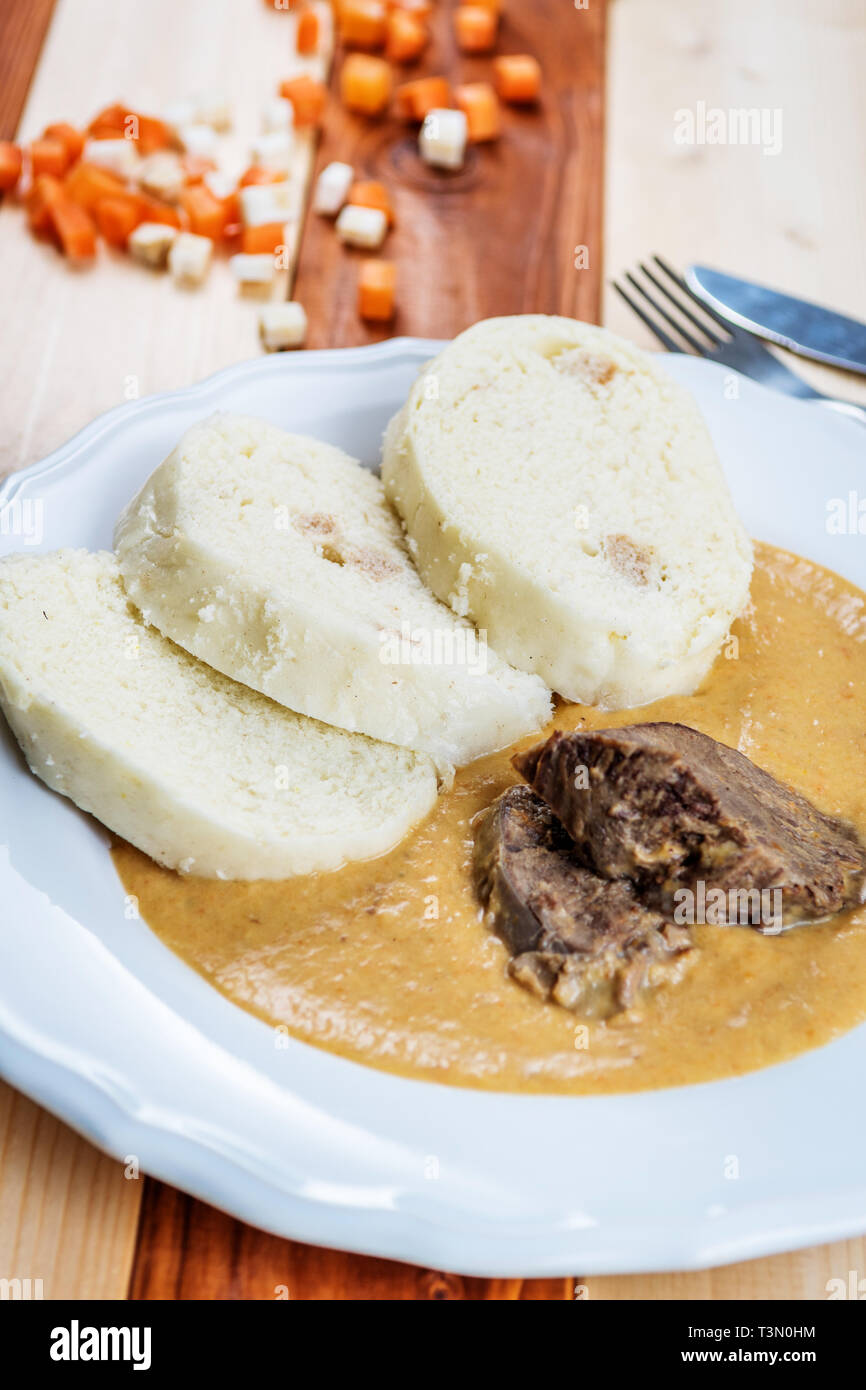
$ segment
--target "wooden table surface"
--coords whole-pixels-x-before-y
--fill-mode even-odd
[[[507,0],[500,49],[537,52],[545,71],[545,98],[539,114],[508,113],[506,138],[498,148],[480,149],[446,190],[420,166],[403,132],[389,121],[368,125],[348,117],[332,102],[316,159],[344,158],[390,184],[399,220],[386,252],[398,262],[400,311],[391,332],[449,336],[483,315],[536,310],[600,319],[648,346],[656,346],[617,300],[602,291],[602,267],[617,271],[655,249],[678,263],[698,258],[866,316],[866,212],[858,163],[866,114],[866,13],[861,0],[610,0]],[[855,1240],[698,1273],[525,1281],[471,1279],[323,1250],[267,1236],[156,1181],[135,1178],[22,1095],[0,1082],[0,1277],[42,1278],[46,1298],[273,1299],[281,1286],[299,1299],[802,1299],[826,1297],[826,1281],[866,1267],[866,1240]],[[85,275],[71,273],[23,232],[18,209],[0,208],[0,261],[4,307],[0,474],[36,460],[93,417],[128,396],[181,386],[256,352],[253,306],[235,295],[223,266],[201,294],[184,295],[110,256]],[[0,14],[0,137],[35,135],[49,119],[84,120],[99,104],[120,98],[147,111],[205,85],[230,88],[242,126],[251,131],[265,92],[290,71],[289,16],[268,13],[261,0],[155,0],[136,8],[94,0],[8,0]],[[295,293],[309,311],[310,346],[343,345],[384,336],[361,326],[354,312],[355,262],[318,218],[302,226]],[[782,112],[782,151],[675,143],[675,113],[701,103],[724,108],[759,107]],[[420,70],[483,77],[487,61],[457,56],[444,13]],[[831,391],[866,400],[865,388],[836,373],[798,363],[798,370]],[[299,180],[315,155],[310,147],[299,154]],[[589,265],[574,267],[577,247],[585,247]]]

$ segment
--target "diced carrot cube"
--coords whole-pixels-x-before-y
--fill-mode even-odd
[[[63,144],[66,149],[70,165],[80,159],[83,151],[85,140],[83,133],[67,122],[59,122],[46,126],[42,137],[58,140]]]
[[[16,186],[21,175],[23,160],[21,148],[9,141],[0,141],[0,191],[5,192],[13,190]]]
[[[396,267],[394,263],[378,259],[370,259],[362,262],[359,274],[358,291],[358,312],[362,319],[379,322],[386,322],[393,318],[395,310]]]
[[[195,234],[208,237],[213,240],[221,240],[229,220],[229,211],[224,201],[216,197],[204,183],[190,185],[181,193],[179,201],[188,221],[190,231]]]
[[[278,12],[288,12],[294,9],[296,5],[296,0],[265,0],[265,4],[268,9],[272,9]]]
[[[291,102],[294,112],[294,121],[296,126],[315,126],[320,123],[327,99],[327,87],[306,74],[280,83],[279,94]]]
[[[372,180],[360,180],[354,182],[351,186],[346,202],[352,205],[379,209],[385,213],[389,226],[394,226],[394,210],[387,188],[381,182]]]
[[[340,75],[340,86],[343,103],[350,110],[369,115],[377,115],[384,111],[390,99],[392,78],[390,66],[384,59],[363,54],[354,53],[349,55],[344,61]]]
[[[503,6],[502,0],[466,0],[466,3],[470,3],[476,6],[486,8],[490,10],[498,17],[502,12]]]
[[[350,47],[374,50],[382,47],[386,38],[386,7],[382,0],[341,0],[338,15],[339,32],[343,43]]]
[[[62,195],[63,186],[58,179],[50,175],[39,175],[33,182],[26,196],[26,209],[29,226],[35,235],[44,236],[54,231],[50,215],[51,205]]]
[[[541,69],[536,59],[530,55],[509,55],[496,58],[493,63],[496,88],[501,99],[509,103],[524,104],[535,102],[540,94],[541,84]]]
[[[429,35],[426,26],[407,12],[400,10],[394,10],[389,13],[387,20],[385,55],[389,60],[396,62],[410,62],[419,57],[427,43]]]
[[[498,21],[496,12],[481,5],[460,5],[454,13],[454,28],[458,46],[463,52],[479,53],[490,52],[495,45]]]
[[[285,244],[286,238],[286,230],[284,222],[273,223],[244,227],[241,238],[241,251],[250,254],[274,254],[279,247]]]
[[[179,229],[181,225],[181,218],[176,208],[157,199],[141,196],[138,201],[142,212],[141,221],[153,222],[174,227]]]
[[[405,119],[422,121],[430,110],[451,107],[452,101],[450,85],[445,77],[429,77],[415,80],[401,85],[396,89],[396,113]]]
[[[34,177],[44,174],[48,174],[61,179],[69,166],[69,159],[66,147],[58,140],[42,138],[32,142],[29,148],[30,162]]]
[[[173,135],[167,125],[159,119],[138,113],[119,103],[115,103],[99,112],[87,128],[88,135],[94,139],[117,138],[123,137],[135,140],[140,153],[146,155],[173,146]]]
[[[431,0],[386,0],[388,12],[401,10],[421,22],[429,20],[434,12],[434,6]]]
[[[454,94],[456,107],[463,111],[467,118],[468,138],[475,143],[494,139],[499,135],[501,125],[499,101],[492,86],[484,81],[456,86]]]
[[[94,259],[96,252],[96,231],[92,218],[76,201],[60,193],[50,201],[48,208],[48,216],[63,252],[69,259],[79,261]]]
[[[239,181],[239,186],[244,187],[255,185],[263,185],[283,182],[286,178],[285,171],[278,170],[252,165],[244,172]]]
[[[123,181],[101,167],[84,162],[75,165],[65,178],[64,187],[66,194],[81,205],[85,210],[92,212],[99,198],[113,196],[126,191]]]
[[[109,197],[98,199],[94,211],[95,221],[101,235],[110,245],[125,249],[129,234],[144,220],[140,200],[131,195],[127,197]]]
[[[296,33],[296,41],[297,53],[306,55],[315,53],[319,44],[319,19],[317,13],[312,10],[305,10],[299,16]]]

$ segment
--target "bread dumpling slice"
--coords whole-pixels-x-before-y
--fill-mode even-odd
[[[232,879],[275,879],[337,868],[346,861],[376,856],[390,849],[429,811],[437,796],[436,772],[429,758],[358,735],[351,735],[290,712],[200,663],[141,620],[127,599],[113,554],[68,550],[46,555],[14,555],[0,561],[0,704],[34,774],[163,865],[199,876]]]
[[[376,476],[337,448],[248,417],[221,412],[191,428],[126,509],[116,529],[116,548],[127,592],[145,618],[173,640],[220,671],[295,710],[342,728],[430,753],[441,764],[463,764],[541,727],[550,717],[550,693],[539,678],[515,670],[497,658],[474,628],[431,595],[415,569],[399,523]]]
[[[569,700],[609,707],[634,706],[696,689],[747,599],[752,565],[751,545],[736,513],[707,429],[692,398],[633,345],[601,329],[567,318],[533,315],[484,320],[460,335],[430,363],[387,430],[383,467],[385,490],[404,521],[419,570],[435,595],[485,630],[499,655],[521,669],[539,674],[551,688]]]

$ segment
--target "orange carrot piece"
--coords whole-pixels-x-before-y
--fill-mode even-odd
[[[381,182],[372,180],[359,180],[352,184],[346,201],[349,204],[379,209],[386,214],[389,226],[394,226],[394,210],[387,188]]]
[[[284,245],[286,240],[286,228],[283,222],[273,223],[247,227],[243,229],[241,240],[241,251],[250,254],[274,254],[279,247]]]
[[[358,289],[358,312],[362,319],[377,322],[386,322],[393,318],[395,310],[396,267],[394,263],[378,259],[369,259],[362,262],[359,274]]]
[[[389,14],[399,10],[422,23],[430,19],[434,12],[434,5],[431,0],[385,0]]]
[[[123,181],[101,167],[84,162],[80,162],[73,167],[66,177],[64,187],[66,194],[87,211],[92,212],[99,198],[113,196],[126,191]]]
[[[499,101],[492,86],[484,81],[456,86],[454,94],[455,104],[467,116],[468,136],[470,141],[477,143],[494,139],[500,134],[501,116]]]
[[[30,162],[33,176],[37,177],[42,174],[48,174],[61,179],[66,172],[69,164],[69,159],[66,147],[59,140],[42,138],[31,142],[29,149]]]
[[[176,208],[157,199],[143,196],[138,199],[141,215],[140,221],[154,222],[174,227],[178,229],[181,227],[181,218]]]
[[[486,53],[492,50],[496,42],[498,18],[494,11],[482,5],[459,5],[454,14],[454,27],[457,44],[461,51],[468,53]]]
[[[244,187],[255,185],[261,185],[277,183],[285,181],[286,175],[284,171],[276,170],[254,165],[249,167],[240,178],[239,186]]]
[[[397,114],[408,120],[422,121],[429,110],[450,107],[452,102],[450,85],[445,77],[429,77],[415,80],[401,85],[396,90],[396,106]]]
[[[386,109],[390,98],[392,79],[390,66],[384,59],[354,52],[345,59],[340,75],[340,87],[342,100],[347,109],[367,115],[378,115]]]
[[[92,218],[76,201],[60,193],[49,203],[48,215],[63,252],[69,259],[76,261],[92,260],[96,253],[96,231]]]
[[[541,69],[536,59],[530,55],[499,56],[493,62],[495,86],[501,99],[512,104],[526,104],[535,102],[540,94],[541,84]]]
[[[54,230],[50,215],[51,206],[62,195],[63,186],[58,179],[50,175],[39,175],[33,182],[27,194],[25,202],[28,222],[32,232],[39,237],[51,234]]]
[[[279,94],[290,101],[293,105],[295,126],[301,127],[318,125],[322,118],[327,98],[327,88],[320,82],[305,74],[298,77],[283,81],[280,85]]]
[[[66,149],[70,165],[80,159],[83,151],[85,140],[83,133],[69,123],[59,122],[47,126],[43,133],[43,137],[60,141]]]
[[[120,103],[115,103],[99,112],[93,119],[87,129],[88,134],[92,139],[120,138],[124,137],[135,140],[140,153],[146,155],[173,146],[174,139],[170,130],[161,120],[134,111]]]
[[[193,233],[204,236],[216,241],[221,239],[229,220],[229,211],[224,201],[216,197],[205,184],[195,184],[183,190],[179,198],[180,205],[186,215],[190,229]]]
[[[305,10],[299,16],[296,33],[296,47],[299,54],[307,55],[316,53],[319,43],[319,18],[314,10]]]
[[[413,61],[419,57],[427,43],[429,36],[426,26],[406,11],[395,9],[387,16],[385,55],[388,60],[403,63]]]
[[[130,234],[144,219],[140,200],[130,197],[109,197],[98,199],[94,211],[94,216],[99,232],[110,245],[120,248],[125,248]]]
[[[15,188],[21,175],[23,160],[21,148],[9,141],[0,141],[0,192],[8,192]]]
[[[371,50],[379,49],[384,45],[386,37],[386,7],[382,0],[341,0],[338,13],[338,22],[340,37],[345,45],[349,47]]]

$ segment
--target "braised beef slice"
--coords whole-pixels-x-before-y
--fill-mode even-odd
[[[542,800],[525,787],[515,785],[499,797],[484,814],[477,827],[474,854],[474,873],[478,893],[487,910],[487,919],[513,955],[508,969],[515,979],[540,996],[590,1018],[604,1018],[630,1006],[642,990],[681,975],[690,946],[689,934],[641,906],[628,882],[603,880],[580,864],[570,838]]]
[[[557,816],[574,841],[581,860],[604,877],[632,879],[643,902],[671,914],[677,889],[703,884],[726,893],[781,888],[783,924],[822,918],[865,900],[866,850],[852,827],[819,811],[805,797],[783,784],[739,752],[688,726],[658,722],[601,730],[560,733],[513,760],[516,767]]]

